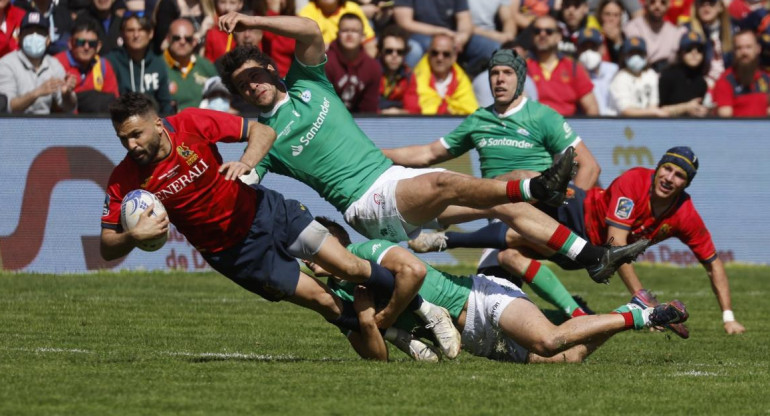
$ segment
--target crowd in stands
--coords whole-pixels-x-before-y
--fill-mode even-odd
[[[218,75],[222,56],[238,45],[256,45],[273,59],[281,76],[286,76],[293,58],[294,40],[255,29],[229,34],[218,29],[218,17],[234,10],[251,15],[299,15],[317,21],[327,47],[327,77],[352,113],[381,114],[466,115],[493,102],[485,65],[495,49],[510,48],[528,59],[525,96],[549,106],[564,116],[683,117],[769,117],[770,105],[770,0],[213,0],[0,0],[0,112],[25,114],[76,113],[103,113],[111,101],[130,90],[152,95],[162,114],[171,114],[188,107],[201,107],[253,116],[257,110],[227,91]]]

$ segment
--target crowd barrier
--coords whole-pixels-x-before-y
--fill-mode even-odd
[[[108,269],[157,270],[167,269],[206,270],[209,266],[181,235],[173,229],[168,243],[158,251],[150,253],[135,250],[125,258],[109,262],[102,260],[99,254],[100,219],[107,180],[112,169],[126,154],[107,119],[0,118],[0,270],[47,273],[71,273]],[[770,122],[761,120],[669,120],[573,119],[568,122],[583,139],[602,167],[600,184],[608,185],[614,177],[634,166],[654,167],[662,152],[675,145],[691,145],[700,160],[700,171],[688,191],[711,232],[721,258],[726,261],[767,264],[768,256],[765,251],[770,222],[764,210],[770,203],[770,166],[765,148]],[[429,143],[455,128],[462,118],[373,117],[356,119],[362,129],[382,148]],[[263,184],[305,204],[316,215],[324,215],[340,221],[342,216],[308,187],[292,179],[270,174],[264,179]],[[687,247],[672,239],[653,247],[645,255],[646,261],[689,265],[697,262]],[[476,261],[479,250],[459,250],[425,255],[426,260],[439,264]],[[480,175],[476,151],[442,165],[453,170]],[[243,144],[219,144],[223,160],[236,160],[243,149]],[[458,226],[462,230],[472,230],[484,225],[482,220]],[[355,242],[363,238],[352,231]]]

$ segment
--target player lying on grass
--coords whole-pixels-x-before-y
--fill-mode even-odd
[[[459,336],[445,310],[422,300],[417,293],[422,282],[422,276],[412,275],[397,279],[385,268],[352,255],[333,238],[327,238],[329,232],[315,220],[301,203],[283,198],[281,194],[258,185],[252,188],[236,178],[255,166],[267,152],[275,139],[275,132],[267,126],[222,112],[188,108],[174,116],[160,118],[149,98],[140,93],[129,93],[122,96],[110,106],[111,119],[118,137],[128,153],[110,176],[102,217],[101,252],[103,258],[110,260],[128,255],[140,241],[154,239],[166,233],[171,221],[213,268],[244,288],[271,301],[285,300],[315,311],[331,322],[349,329],[358,329],[358,320],[351,303],[340,301],[319,281],[301,272],[296,258],[314,261],[345,279],[362,284],[391,300],[375,319],[390,323],[406,309],[419,315],[429,326],[437,338],[444,353],[453,358],[459,351]],[[152,216],[150,207],[132,230],[123,230],[120,224],[121,201],[128,192],[139,188],[154,193],[166,208],[168,215]],[[223,163],[216,146],[217,142],[238,142],[248,140],[246,150],[239,161]]]
[[[605,241],[623,245],[643,238],[650,239],[654,244],[674,236],[690,248],[706,270],[723,315],[724,329],[727,334],[743,333],[745,329],[733,316],[728,278],[723,263],[719,258],[709,232],[685,189],[691,184],[700,163],[690,147],[680,146],[669,149],[663,156],[655,169],[637,167],[629,170],[614,180],[606,190],[595,188],[585,192],[576,188],[574,198],[570,198],[567,205],[551,210],[549,214],[578,234],[595,244],[600,244]],[[448,232],[422,235],[410,243],[410,247],[420,252],[457,247],[478,246],[480,240],[488,247],[504,249],[498,259],[506,269],[524,276],[530,273],[530,257],[548,257],[566,269],[580,268],[575,263],[541,245],[534,245],[515,231],[498,222],[470,234]],[[630,293],[652,305],[657,303],[655,297],[641,285],[632,265],[622,265],[618,271]],[[672,325],[671,329],[685,339],[690,335],[685,325]]]
[[[407,250],[393,243],[381,240],[352,244],[345,229],[327,218],[315,218],[325,225],[334,236],[354,254],[373,261],[394,272],[404,268],[427,270],[427,275],[419,292],[424,298],[448,309],[462,333],[463,349],[475,355],[503,361],[526,362],[580,362],[613,335],[622,331],[685,321],[688,315],[683,304],[677,301],[652,307],[631,303],[620,307],[610,314],[575,317],[557,326],[551,323],[517,286],[503,279],[481,275],[461,277],[442,272],[423,262]],[[376,313],[374,304],[365,300],[370,295],[382,302],[381,297],[359,289],[356,304],[362,331],[349,333],[348,338],[355,349],[363,358],[387,360],[389,355],[380,331],[376,330],[372,317]],[[356,285],[329,278],[329,285],[336,294],[345,299],[352,299]],[[405,314],[396,322],[396,326],[408,330],[414,328],[414,320]],[[418,348],[420,342],[415,342],[412,357],[435,361],[429,353]],[[332,276],[320,266],[312,263],[308,265],[316,275]]]
[[[273,32],[296,40],[295,55],[285,80],[281,80],[271,59],[256,47],[239,46],[223,57],[223,80],[230,90],[260,110],[259,121],[273,128],[277,133],[277,138],[268,154],[255,170],[257,181],[270,171],[292,177],[310,186],[343,214],[345,221],[364,236],[392,241],[404,241],[417,236],[423,225],[435,227],[482,218],[499,218],[528,238],[550,245],[586,267],[594,278],[608,278],[639,246],[622,249],[608,249],[588,244],[528,204],[512,204],[508,202],[539,201],[559,206],[562,202],[573,170],[574,149],[568,149],[560,162],[537,177],[506,182],[479,178],[438,169],[410,169],[394,165],[359,128],[328,80],[324,70],[326,59],[324,42],[317,24],[309,19],[293,16],[249,16],[231,12],[219,19],[220,29],[229,32],[251,28]]]

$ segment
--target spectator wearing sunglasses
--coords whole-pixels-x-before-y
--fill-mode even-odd
[[[708,88],[705,78],[709,63],[704,59],[705,41],[699,33],[690,31],[684,34],[681,38],[677,55],[677,62],[662,71],[659,81],[659,97],[661,106],[684,103],[694,100],[701,102],[705,99]],[[707,108],[701,105],[696,105],[690,115],[703,117],[707,114]]]
[[[82,17],[75,21],[68,43],[69,49],[55,55],[66,71],[78,80],[74,90],[78,98],[78,113],[104,113],[109,105],[119,94],[116,76],[112,66],[106,58],[99,56],[102,45],[102,32],[97,22],[87,17]]]
[[[404,108],[404,97],[411,75],[411,69],[405,64],[405,56],[408,51],[408,33],[397,25],[390,25],[384,29],[378,43],[379,59],[383,74],[380,84],[380,93],[379,106],[381,114],[403,114],[408,113]]]
[[[79,12],[77,19],[90,18],[97,22],[101,29],[104,35],[99,37],[102,44],[100,54],[105,56],[114,49],[120,46],[119,40],[121,35],[121,25],[122,19],[121,15],[123,11],[120,6],[116,0],[91,0],[89,7]]]
[[[706,79],[709,89],[713,87],[716,81],[731,64],[733,55],[733,34],[737,32],[737,26],[733,23],[727,10],[720,0],[696,0],[693,4],[691,13],[692,19],[681,26],[686,30],[695,32],[702,36],[705,42],[704,58],[707,63],[708,71]]]
[[[681,34],[681,30],[664,19],[669,8],[669,0],[645,0],[644,14],[629,21],[624,28],[625,38],[639,37],[644,40],[647,50],[647,60],[652,68],[658,73],[667,65],[675,60]]]
[[[214,64],[203,56],[196,56],[194,52],[199,43],[195,35],[195,29],[191,21],[185,18],[181,18],[172,22],[166,38],[169,46],[164,53],[164,59],[168,68],[169,84],[169,91],[178,111],[188,107],[198,107],[202,99],[202,91],[207,80],[217,74]]]
[[[473,113],[479,106],[474,94],[471,81],[463,70],[457,63],[457,53],[454,40],[450,35],[435,35],[431,41],[427,52],[415,67],[404,98],[405,109],[411,114],[436,115],[467,115]]]

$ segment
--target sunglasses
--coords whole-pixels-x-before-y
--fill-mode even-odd
[[[146,15],[144,10],[135,11],[131,11],[129,10],[124,12],[123,18],[126,19],[131,17],[135,17],[142,18]]]
[[[702,46],[697,45],[693,45],[683,49],[684,54],[685,53],[688,53],[694,50],[697,50],[700,54],[704,53],[704,49],[706,49]]]
[[[452,52],[448,51],[443,51],[431,50],[430,53],[431,56],[434,57],[442,56],[444,58],[449,58],[452,56]]]
[[[171,38],[172,42],[178,42],[183,39],[188,43],[193,43],[194,39],[194,37],[192,36],[186,36],[172,35]]]
[[[540,33],[545,33],[548,35],[552,35],[557,32],[555,28],[541,28],[535,27],[533,31],[534,31],[535,35],[542,34]]]
[[[399,56],[404,56],[405,54],[405,49],[399,49],[385,48],[383,51],[384,55],[387,55],[396,54]]]
[[[78,47],[83,47],[87,45],[91,48],[96,48],[98,45],[99,41],[97,40],[88,40],[80,38],[76,39],[75,40],[75,46]]]

